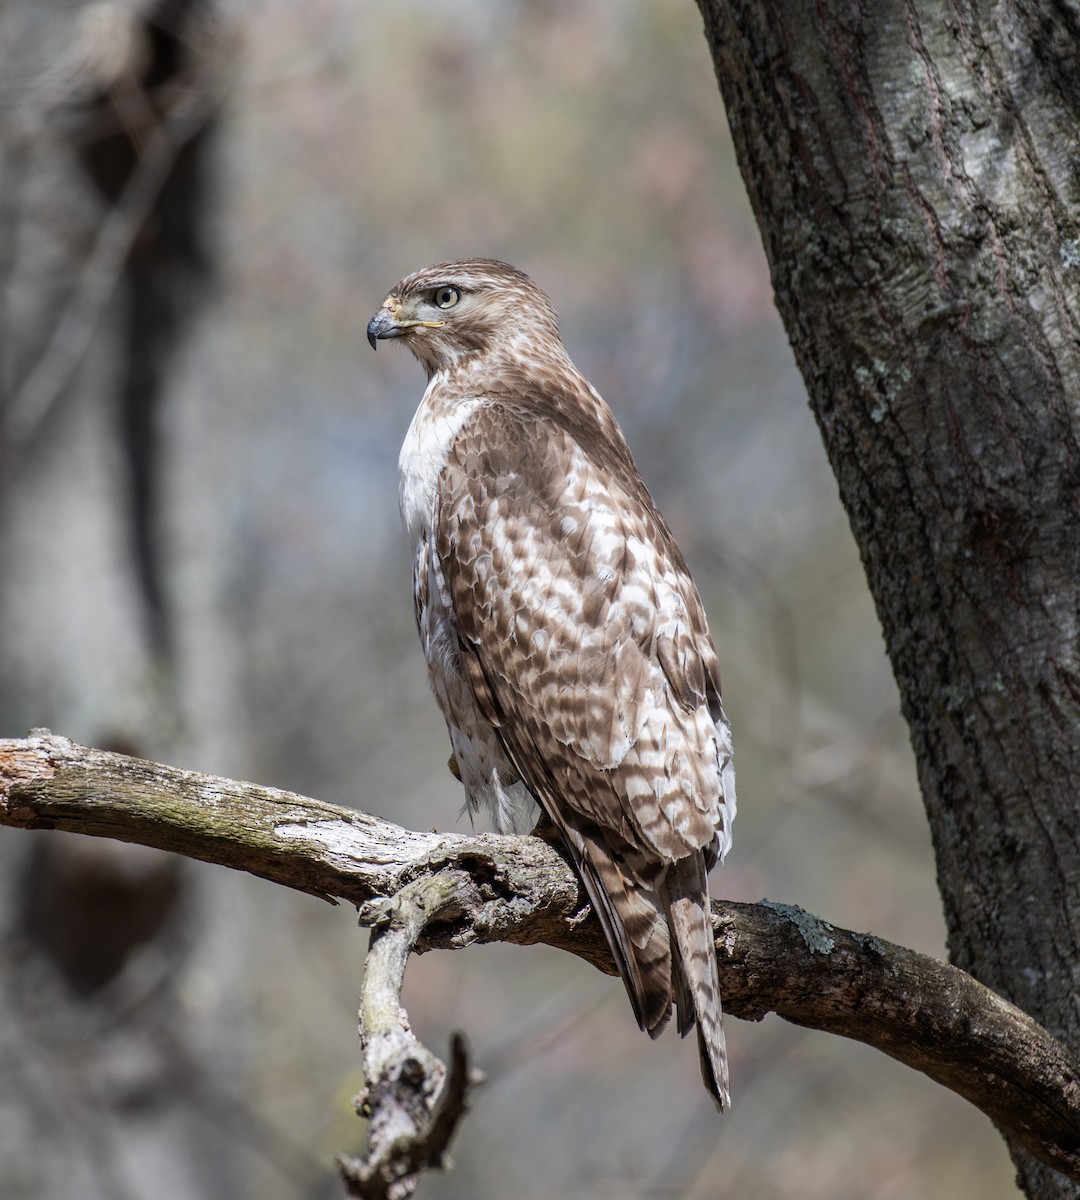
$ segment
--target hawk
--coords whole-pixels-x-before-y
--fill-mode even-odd
[[[697,1025],[703,1080],[720,1109],[728,1102],[728,1074],[706,874],[729,847],[736,804],[730,727],[721,705],[719,667],[700,598],[674,538],[644,483],[612,411],[567,356],[550,299],[524,274],[501,261],[481,259],[438,264],[407,276],[394,287],[367,327],[368,341],[401,338],[428,373],[428,385],[404,441],[399,462],[401,511],[415,554],[413,603],[432,688],[447,723],[455,762],[471,810],[488,810],[497,831],[510,833],[537,804],[566,844],[606,935],[639,1025],[655,1038],[676,1008],[680,1034]]]

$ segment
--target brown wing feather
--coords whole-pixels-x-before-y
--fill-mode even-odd
[[[609,943],[639,1026],[655,1038],[667,1024],[672,1008],[672,943],[666,916],[653,889],[642,884],[611,851],[608,842],[597,829],[575,827],[567,822],[562,806],[548,802],[544,810],[557,813],[552,819],[563,834]]]
[[[707,917],[706,859],[727,819],[723,779],[728,766],[713,721],[719,709],[716,661],[696,591],[673,541],[624,449],[616,455],[578,441],[585,435],[540,406],[492,402],[472,415],[453,444],[441,483],[435,544],[461,639],[461,662],[481,710],[498,732],[508,756],[566,841],[606,933],[639,1023],[655,1037],[670,1014],[673,970],[678,981],[681,1031],[698,1021],[705,1081],[720,1103],[727,1097],[718,985]]]
[[[525,778],[535,778],[545,766],[555,787],[579,813],[643,852],[669,862],[709,844],[725,820],[716,733],[701,682],[712,673],[716,657],[708,637],[697,632],[700,602],[688,573],[671,552],[670,536],[653,508],[627,493],[551,418],[504,404],[480,409],[461,430],[443,477],[436,526],[436,549],[464,647],[479,658],[498,726],[512,725],[524,755],[535,760]]]

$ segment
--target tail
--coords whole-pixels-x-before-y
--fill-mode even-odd
[[[574,829],[558,819],[557,809],[555,823],[564,837],[603,928],[640,1027],[655,1039],[662,1032],[671,1014],[673,985],[678,1009],[678,1030],[685,1035],[696,1021],[703,1082],[720,1110],[730,1104],[726,1051],[714,941],[708,903],[705,853],[697,852],[670,865],[657,882],[655,871],[647,881],[624,857],[612,851],[596,828]]]
[[[696,1022],[702,1078],[720,1111],[730,1104],[728,1068],[716,955],[708,898],[705,860],[703,854],[695,853],[678,861],[669,868],[661,888],[661,896],[670,929],[679,1031],[684,1036]]]
[[[585,852],[579,863],[582,878],[603,927],[640,1028],[657,1038],[669,1021],[672,1005],[672,968],[673,948],[666,917],[653,888],[641,885],[618,859],[586,841]]]

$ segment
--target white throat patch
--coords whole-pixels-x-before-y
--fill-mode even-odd
[[[428,402],[433,389],[445,383],[438,374],[430,381],[405,437],[399,456],[399,501],[402,518],[413,544],[422,530],[430,529],[434,514],[439,479],[445,468],[450,448],[465,423],[483,402],[477,398],[462,398],[440,411]]]

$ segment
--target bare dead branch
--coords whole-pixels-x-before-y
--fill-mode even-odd
[[[419,951],[494,941],[549,945],[570,951],[611,975],[614,969],[597,921],[583,918],[585,900],[569,863],[543,838],[413,832],[359,811],[343,809],[282,791],[190,772],[90,749],[39,730],[26,740],[0,741],[0,824],[24,828],[57,828],[150,845],[242,870],[329,900],[340,898],[361,905],[375,900],[400,914],[388,897],[427,896],[429,884],[450,897],[427,909],[411,943]],[[867,934],[844,931],[787,904],[713,902],[718,956],[726,1008],[732,1015],[756,1021],[772,1011],[789,1021],[862,1041],[929,1075],[987,1113],[1000,1129],[1054,1169],[1080,1181],[1080,1088],[1077,1065],[1064,1045],[1031,1018],[957,968]]]
[[[471,1087],[481,1079],[470,1070],[464,1035],[453,1035],[450,1070],[416,1039],[400,999],[406,965],[426,925],[445,914],[462,915],[468,908],[459,895],[463,880],[450,871],[419,877],[385,903],[372,902],[361,909],[361,922],[373,924],[361,995],[360,1036],[366,1085],[356,1102],[358,1112],[368,1118],[368,1153],[364,1159],[338,1159],[349,1194],[368,1200],[404,1200],[414,1192],[423,1170],[446,1168],[448,1146],[468,1106]]]

